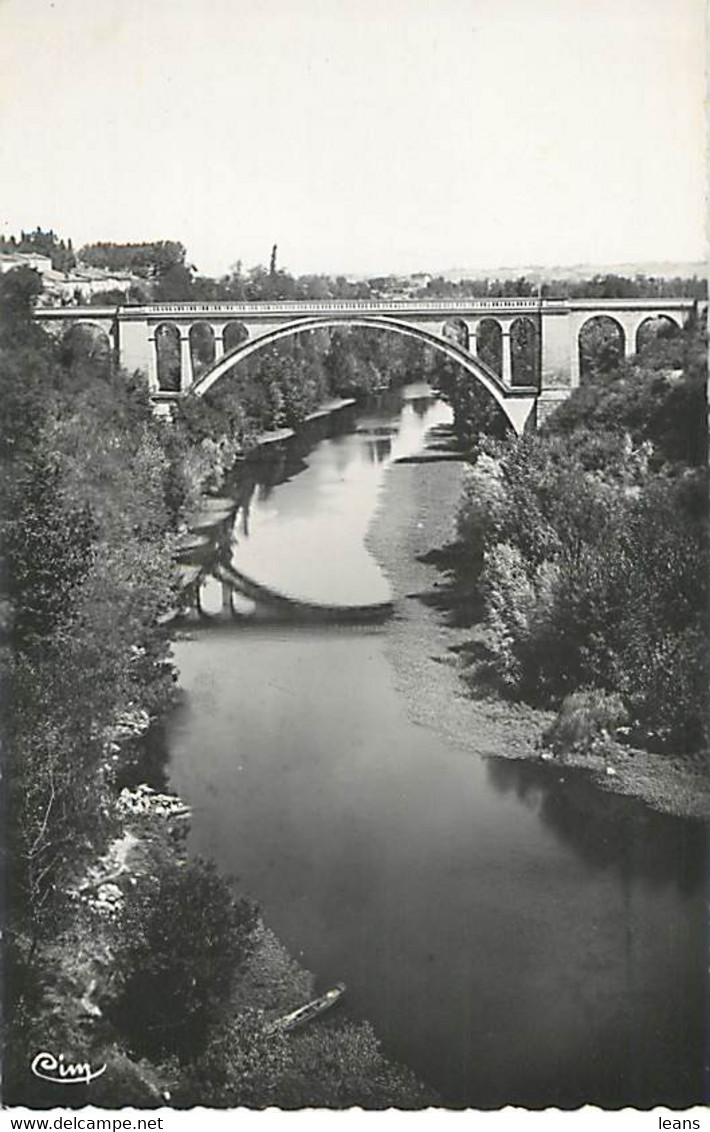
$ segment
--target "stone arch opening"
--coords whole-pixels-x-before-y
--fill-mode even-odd
[[[526,317],[518,317],[511,323],[510,333],[512,384],[516,386],[537,386],[539,382],[539,360],[540,338],[537,324],[533,319]]]
[[[625,353],[625,333],[621,324],[610,315],[603,314],[590,317],[580,328],[578,340],[580,383],[590,380],[599,373],[607,373],[617,368],[622,364]]]
[[[643,353],[660,342],[667,341],[677,338],[681,335],[681,327],[672,316],[662,313],[647,317],[637,327],[635,339],[636,353]]]
[[[222,358],[191,387],[191,395],[201,397],[219,380],[231,371],[234,366],[251,355],[285,338],[312,330],[318,330],[330,327],[357,327],[389,331],[420,341],[459,365],[467,373],[470,380],[477,382],[490,393],[515,431],[521,434],[535,402],[534,396],[511,396],[498,375],[452,340],[443,339],[436,334],[417,326],[413,326],[388,316],[364,315],[358,316],[307,317],[294,322],[282,324],[257,338],[243,343],[241,348]],[[501,339],[502,332],[499,324],[493,320]]]
[[[174,323],[163,323],[157,327],[155,334],[158,386],[161,391],[179,391],[181,384],[181,354],[180,331]]]
[[[231,320],[224,325],[223,338],[224,353],[229,354],[243,344],[249,337],[249,333],[245,325],[239,321]]]
[[[442,335],[454,341],[464,349],[470,350],[470,335],[469,328],[465,322],[459,318],[452,318],[445,323],[442,329]]]
[[[494,318],[484,318],[479,322],[476,332],[477,354],[481,361],[485,364],[500,378],[502,377],[503,361],[503,334],[501,324]]]
[[[215,339],[214,331],[210,323],[205,321],[195,322],[190,328],[189,333],[190,352],[193,376],[197,378],[214,364],[216,354]]]
[[[71,363],[89,362],[104,369],[109,367],[112,351],[111,343],[108,333],[98,323],[89,322],[77,322],[70,325],[64,330],[64,345]]]

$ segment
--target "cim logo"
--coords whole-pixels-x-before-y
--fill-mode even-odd
[[[31,1064],[31,1072],[37,1077],[48,1082],[67,1085],[72,1084],[88,1084],[106,1071],[106,1064],[93,1071],[88,1062],[80,1063],[65,1062],[63,1053],[58,1056],[43,1050],[35,1056]]]

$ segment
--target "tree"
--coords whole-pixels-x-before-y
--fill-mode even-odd
[[[127,271],[149,280],[158,280],[173,268],[185,266],[186,249],[179,241],[162,241],[123,244],[102,242],[84,246],[79,253],[79,260],[86,265],[116,271]]]
[[[191,270],[183,264],[175,264],[166,268],[155,275],[156,280],[153,291],[153,299],[157,302],[176,302],[187,301],[193,297],[193,280]]]
[[[40,458],[14,500],[13,514],[5,526],[5,564],[7,593],[13,605],[12,636],[14,647],[23,652],[33,652],[55,633],[59,625],[72,619],[77,592],[90,567],[96,526],[88,507],[68,505],[63,497],[59,468],[48,458]]]
[[[134,1049],[153,1057],[175,1054],[183,1061],[193,1059],[204,1052],[211,1028],[228,1010],[230,993],[239,969],[251,951],[257,920],[256,906],[236,897],[229,882],[219,875],[213,863],[197,859],[180,867],[167,865],[155,880],[146,881],[127,906],[122,934],[127,946],[121,962],[125,973],[122,993],[109,1011],[115,1024],[128,1036]]]
[[[24,344],[29,345],[28,338],[37,338],[30,332],[30,327],[35,303],[42,291],[42,280],[38,272],[33,269],[22,266],[0,276],[0,342],[24,339]]]

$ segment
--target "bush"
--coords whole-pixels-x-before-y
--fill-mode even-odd
[[[530,619],[535,606],[535,590],[526,570],[521,553],[517,548],[506,543],[498,543],[487,553],[481,578],[481,588],[485,598],[490,645],[495,657],[495,671],[503,685],[511,689],[517,689],[521,681],[522,671],[521,655],[530,633]]]
[[[283,1031],[274,1030],[262,1010],[248,1008],[212,1031],[206,1047],[198,1059],[181,1074],[172,1099],[177,1107],[188,1107],[197,1104],[213,1107],[236,1107],[242,1105],[261,1107],[278,1102],[278,1085],[291,1063],[291,1058],[288,1038]]]
[[[619,694],[609,694],[595,688],[571,694],[565,697],[557,717],[543,735],[543,743],[557,753],[562,754],[574,751],[588,753],[605,741],[619,727],[628,722],[628,713]]]
[[[241,965],[251,953],[257,925],[257,910],[252,903],[236,897],[229,882],[219,875],[214,864],[199,859],[188,864],[164,866],[156,881],[145,882],[126,908],[120,934],[127,944],[121,962],[124,975],[122,992],[108,1010],[113,1021],[135,1051],[152,1058],[175,1054],[182,1061],[194,1060],[204,1051],[211,1026],[221,1020]]]
[[[368,1109],[390,1107],[419,1108],[436,1103],[436,1097],[416,1080],[410,1071],[388,1061],[382,1055],[378,1041],[369,1023],[337,1025],[322,1023],[296,1033],[291,1037],[292,1067],[279,1086],[279,1105],[285,1109],[305,1106],[339,1108],[358,1105]]]
[[[493,541],[496,533],[500,530],[506,506],[506,496],[500,460],[486,453],[482,453],[467,473],[457,519],[457,530],[458,536],[479,570],[482,566],[484,547]]]

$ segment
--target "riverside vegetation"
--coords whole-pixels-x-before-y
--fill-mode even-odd
[[[588,732],[605,742],[615,728],[669,751],[697,749],[706,706],[703,567],[705,550],[701,333],[696,327],[679,339],[658,341],[640,365],[596,376],[536,435],[494,443],[479,434],[501,428],[482,399],[458,383],[454,371],[411,343],[356,331],[318,332],[251,358],[201,400],[182,401],[171,425],[154,418],[142,379],[119,371],[79,333],[52,340],[30,317],[41,284],[35,273],[21,268],[0,278],[0,368],[3,549],[2,601],[6,771],[5,1102],[52,1106],[57,1091],[30,1075],[29,1064],[39,1049],[109,1067],[99,1079],[72,1092],[76,1104],[191,1104],[425,1106],[432,1095],[406,1071],[384,1060],[370,1026],[331,1018],[300,1034],[274,1035],[270,1021],[312,994],[312,978],[292,961],[260,919],[257,907],[209,864],[185,854],[185,825],[169,808],[122,805],[140,783],[143,732],[170,708],[176,693],[168,619],[178,600],[172,573],[177,536],[206,490],[213,490],[263,430],[297,425],[327,397],[358,394],[424,376],[448,391],[459,429],[477,456],[461,510],[461,569],[475,581],[485,620],[485,671],[506,693],[563,708],[554,743],[579,730],[579,695]],[[182,263],[170,263],[154,285],[178,292],[153,298],[182,298],[194,282]],[[271,290],[291,280],[273,264],[250,279]]]
[[[270,1022],[313,994],[313,978],[294,963],[260,920],[257,906],[207,862],[186,857],[184,824],[158,794],[154,808],[129,804],[141,779],[140,743],[146,725],[169,709],[176,692],[168,619],[178,597],[172,579],[176,532],[203,486],[220,474],[219,446],[188,412],[171,427],[154,418],[143,382],[82,351],[69,339],[54,341],[30,319],[39,284],[37,274],[22,268],[0,278],[0,394],[3,400],[2,461],[3,568],[2,597],[6,772],[5,1103],[54,1106],[57,1088],[30,1075],[31,1061],[40,1050],[108,1069],[89,1086],[77,1085],[61,1103],[146,1106],[155,1105],[315,1105],[422,1106],[432,1097],[407,1071],[384,1060],[370,1025],[334,1017],[299,1035],[274,1034]],[[282,380],[266,360],[268,394],[228,422],[232,431],[221,438],[235,452],[260,430],[299,416],[287,394],[294,367],[284,366]],[[322,395],[310,385],[300,404]],[[292,406],[279,418],[274,404]]]
[[[683,332],[651,334],[634,358],[621,363],[600,339],[588,358],[583,382],[537,431],[516,439],[492,435],[499,421],[478,391],[449,376],[449,390],[460,440],[470,448],[472,463],[459,512],[455,571],[468,594],[468,619],[474,626],[469,653],[475,682],[510,698],[558,712],[543,740],[557,756],[604,755],[645,750],[665,756],[670,766],[694,755],[701,773],[706,752],[709,711],[707,618],[708,606],[706,379],[706,330],[692,320]]]

